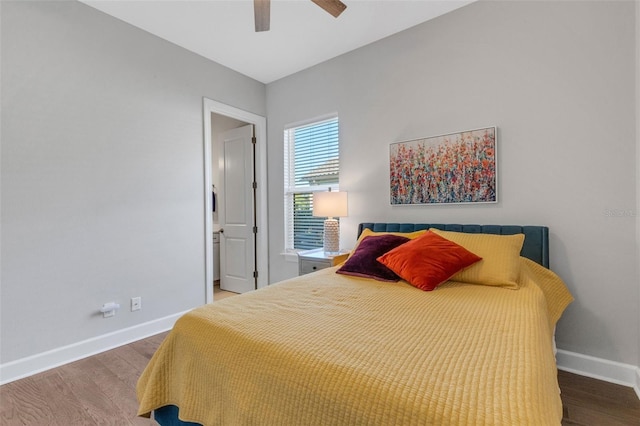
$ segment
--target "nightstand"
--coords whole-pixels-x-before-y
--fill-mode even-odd
[[[298,252],[299,275],[307,274],[339,264],[348,258],[348,252],[334,253],[327,253],[321,248]]]

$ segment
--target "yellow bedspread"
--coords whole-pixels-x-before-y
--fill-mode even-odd
[[[423,292],[403,282],[389,283],[338,275],[333,267],[199,308],[181,317],[155,354],[138,382],[139,415],[147,415],[154,409],[171,404],[179,406],[181,419],[209,425],[560,425],[562,415],[552,343],[553,326],[572,299],[564,284],[551,272],[524,258],[519,290],[449,282],[430,292]]]

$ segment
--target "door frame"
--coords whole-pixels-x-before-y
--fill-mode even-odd
[[[256,237],[256,249],[258,273],[257,286],[261,288],[267,286],[269,273],[268,254],[267,177],[266,118],[208,98],[203,97],[204,147],[204,185],[205,207],[204,211],[205,231],[205,303],[213,303],[213,221],[211,213],[212,209],[212,162],[211,158],[212,150],[212,139],[211,114],[214,113],[236,119],[254,125],[255,130],[256,144],[255,162],[257,187],[256,202],[256,218],[258,230]]]

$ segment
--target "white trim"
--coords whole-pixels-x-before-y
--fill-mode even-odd
[[[258,288],[266,287],[268,283],[269,272],[268,253],[268,240],[267,189],[267,145],[266,118],[207,98],[203,98],[204,150],[205,228],[205,303],[213,303],[213,259],[211,251],[213,247],[213,237],[212,233],[213,223],[211,212],[212,208],[211,181],[211,155],[212,145],[211,112],[239,120],[255,126],[255,134],[257,139],[255,164],[258,184],[256,205],[257,213],[257,225],[258,229],[257,240]]]
[[[338,152],[340,144],[340,123],[338,113],[334,112],[306,120],[288,124],[284,128],[284,137],[283,141],[284,145],[284,201],[284,252],[295,250],[294,247],[294,211],[293,206],[295,194],[311,194],[317,192],[324,192],[333,190],[339,191],[339,183],[329,184],[319,184],[296,186],[295,165],[296,165],[295,142],[295,132],[301,128],[314,127],[335,122],[337,126],[338,136]],[[291,261],[291,257],[284,256],[287,261]],[[322,156],[324,159],[328,155],[325,151]]]
[[[170,330],[179,317],[189,311],[186,311],[116,331],[75,343],[6,363],[0,365],[0,385],[5,384],[23,378],[106,351]]]
[[[556,355],[558,369],[583,376],[589,377],[600,380],[633,388],[640,399],[640,368],[636,366],[617,362],[563,350],[559,349]]]
[[[297,251],[289,250],[291,251],[285,251],[281,253],[280,254],[284,257],[287,262],[293,262],[297,263],[298,261],[298,255]]]

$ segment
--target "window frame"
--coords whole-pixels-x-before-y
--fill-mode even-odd
[[[332,190],[339,191],[339,171],[338,174],[338,183],[334,184],[323,184],[300,187],[295,184],[295,146],[294,139],[290,136],[297,128],[313,125],[320,125],[326,122],[337,120],[338,132],[338,162],[340,157],[340,125],[338,113],[332,113],[306,120],[288,124],[284,126],[283,136],[284,142],[284,171],[283,175],[284,187],[284,195],[283,199],[284,203],[284,254],[294,254],[307,249],[298,249],[294,248],[294,237],[293,198],[295,194],[310,193]]]

